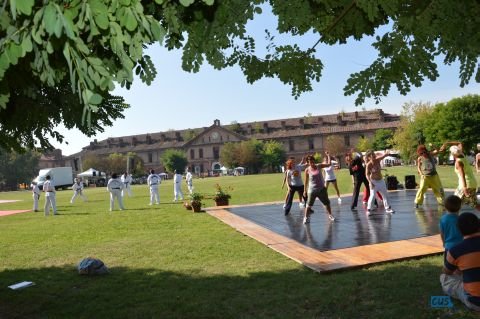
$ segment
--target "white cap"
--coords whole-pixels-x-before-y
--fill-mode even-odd
[[[454,145],[449,148],[451,155],[455,156],[458,155],[462,154],[462,153],[458,146]]]

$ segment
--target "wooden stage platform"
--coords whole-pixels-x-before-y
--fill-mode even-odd
[[[322,205],[317,201],[314,207],[315,212],[311,217],[311,224],[303,225],[303,212],[296,203],[287,217],[283,212],[282,203],[263,203],[244,206],[212,207],[206,209],[208,213],[241,232],[261,242],[276,251],[318,272],[326,272],[364,266],[373,264],[443,253],[443,249],[438,226],[443,210],[438,206],[432,193],[427,193],[423,210],[414,209],[415,190],[389,191],[389,198],[395,214],[386,214],[382,204],[373,215],[367,216],[365,207],[360,204],[357,212],[350,210],[351,196],[342,196],[342,203],[338,204],[336,198],[331,198],[332,212],[336,219],[333,223],[329,221]],[[462,211],[471,211],[468,207],[463,207]]]

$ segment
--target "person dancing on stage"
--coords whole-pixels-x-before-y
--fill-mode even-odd
[[[381,172],[380,161],[384,158],[390,154],[387,150],[382,156],[377,157],[373,150],[368,150],[366,153],[367,162],[366,167],[366,178],[368,179],[370,187],[370,196],[368,201],[367,210],[367,215],[370,216],[373,211],[373,203],[375,199],[375,192],[379,192],[382,196],[385,209],[385,212],[390,214],[395,212],[391,207],[388,201],[387,188]]]
[[[336,220],[332,214],[330,203],[321,170],[322,168],[327,167],[331,165],[330,156],[328,151],[325,152],[326,158],[326,162],[320,164],[316,164],[313,156],[311,155],[307,156],[307,162],[309,165],[305,171],[305,186],[304,197],[307,196],[308,197],[307,204],[305,210],[304,220],[304,224],[310,223],[310,216],[314,211],[310,208],[313,206],[317,196],[323,204],[324,204],[328,214],[330,221]]]
[[[349,163],[348,165],[350,173],[353,177],[353,190],[351,208],[352,212],[357,210],[357,204],[362,184],[363,184],[368,192],[368,199],[370,196],[370,189],[368,181],[365,174],[365,168],[363,165],[362,155],[356,152],[346,153],[346,162]],[[375,202],[376,205],[376,199]]]
[[[303,157],[301,163],[297,165],[295,163],[295,158],[290,158],[286,163],[286,170],[282,186],[282,190],[286,183],[288,189],[285,201],[284,210],[284,214],[288,215],[291,209],[294,195],[297,191],[299,198],[299,207],[303,208],[305,204],[307,199],[304,195],[304,184],[301,175],[302,172],[305,168],[307,166],[305,162],[305,157]]]
[[[438,174],[436,170],[436,164],[435,160],[433,156],[439,154],[438,150],[428,151],[425,145],[418,145],[417,150],[418,157],[417,162],[417,168],[420,178],[420,185],[416,195],[415,202],[415,208],[421,208],[424,200],[424,195],[430,186],[436,198],[439,205],[443,206],[443,204],[445,197],[444,191]]]
[[[477,188],[477,184],[475,176],[472,168],[465,157],[463,151],[463,143],[456,141],[450,142],[445,142],[440,149],[441,152],[445,150],[449,145],[451,145],[449,149],[451,154],[455,159],[455,166],[454,170],[458,177],[458,186],[455,191],[455,195],[461,198],[462,203],[466,204],[480,211],[480,205],[477,200],[476,194]]]
[[[332,161],[332,163],[330,166],[323,168],[325,175],[325,183],[326,181],[325,187],[328,194],[328,190],[329,184],[332,184],[336,192],[338,199],[338,204],[341,204],[342,201],[339,189],[337,184],[337,180],[334,172],[335,168]]]

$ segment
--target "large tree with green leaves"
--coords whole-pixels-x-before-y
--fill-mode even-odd
[[[441,103],[436,105],[433,110],[431,123],[425,131],[426,138],[430,141],[438,145],[446,141],[461,141],[467,153],[476,150],[476,144],[480,142],[480,95],[467,95],[462,97],[453,99],[445,103]]]
[[[393,131],[389,129],[379,129],[375,131],[375,133],[373,143],[372,142],[373,149],[378,150],[384,150],[389,149],[392,147],[393,143]]]
[[[29,185],[33,178],[38,175],[38,166],[40,154],[34,151],[28,150],[22,153],[6,151],[0,148],[0,190],[16,190],[18,185],[22,183],[25,183]]]
[[[168,172],[172,173],[175,171],[180,174],[183,174],[184,171],[187,166],[188,162],[186,155],[183,151],[178,150],[174,149],[168,149],[163,153],[161,157],[161,161],[163,165]]]
[[[240,162],[239,157],[238,155],[240,151],[239,150],[240,143],[228,142],[222,146],[222,147],[220,151],[220,162],[225,166],[229,168],[234,168],[239,166]]]
[[[282,143],[276,141],[270,140],[272,141],[266,141],[263,143],[262,156],[262,160],[265,168],[272,172],[276,172],[279,171],[279,167],[285,163],[286,157],[286,152]]]
[[[406,160],[410,160],[416,157],[415,149],[419,144],[423,144],[432,149],[441,145],[446,141],[460,141],[464,144],[464,148],[467,153],[473,152],[476,145],[480,139],[480,95],[468,95],[462,97],[453,99],[446,103],[439,103],[434,105],[427,103],[408,103],[403,106],[401,122],[394,135],[393,139],[394,147],[400,151],[402,156]]]
[[[4,0],[0,10],[0,145],[8,149],[35,146],[37,138],[41,147],[50,147],[49,138],[62,140],[62,136],[56,131],[53,124],[63,123],[68,127],[78,127],[84,134],[91,135],[120,116],[126,106],[121,98],[111,96],[109,92],[118,84],[130,88],[135,74],[148,85],[156,75],[155,67],[144,51],[146,46],[160,41],[168,50],[183,49],[183,70],[197,73],[204,62],[219,70],[238,65],[245,75],[247,82],[252,83],[265,77],[276,78],[292,87],[292,93],[296,98],[303,92],[312,90],[312,82],[321,80],[323,64],[316,52],[318,45],[334,45],[362,39],[380,32],[372,46],[378,53],[378,57],[362,71],[352,74],[344,89],[346,95],[357,94],[356,104],[361,104],[368,98],[381,99],[394,86],[403,94],[408,94],[412,86],[421,86],[425,79],[434,80],[438,77],[436,58],[441,55],[445,64],[460,61],[460,86],[467,84],[473,77],[480,83],[480,73],[478,65],[480,35],[476,22],[480,12],[479,1],[356,0],[252,0],[248,1],[226,0],[44,0]],[[296,43],[297,37],[313,33],[318,35],[318,41],[305,49],[296,44],[284,44],[277,42],[274,32],[266,31],[267,47],[257,51],[256,39],[247,33],[246,23],[261,16],[268,2],[278,22],[275,32],[292,37],[290,43]],[[23,114],[26,122],[17,122],[18,114]]]

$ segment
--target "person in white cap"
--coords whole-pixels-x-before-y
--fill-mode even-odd
[[[77,196],[81,196],[84,202],[86,201],[86,198],[83,193],[84,186],[82,181],[80,180],[82,179],[75,178],[75,182],[72,186],[72,189],[74,193],[71,199],[70,203],[73,204],[74,201]]]
[[[463,152],[463,143],[456,141],[446,142],[441,146],[440,151],[444,151],[449,145],[450,154],[455,158],[455,166],[454,170],[458,177],[458,186],[454,194],[460,198],[461,198],[463,204],[466,204],[480,211],[480,204],[479,204],[476,196],[477,186],[476,178],[470,165]]]
[[[173,180],[174,184],[174,200],[172,201],[176,202],[178,200],[183,200],[184,198],[183,193],[181,187],[182,178],[183,178],[181,174],[177,173],[177,170],[174,171],[174,176]]]
[[[131,197],[132,195],[131,187],[132,179],[132,175],[127,172],[126,172],[121,176],[121,180],[124,185],[124,189],[122,191],[122,197],[126,196],[125,195],[125,193],[128,193],[128,196]]]
[[[40,197],[40,190],[36,182],[34,181],[33,180],[30,186],[32,190],[33,202],[33,210],[34,212],[38,212],[38,205]]]
[[[113,173],[107,184],[107,189],[110,193],[110,211],[113,211],[115,199],[117,199],[119,207],[120,210],[124,210],[123,202],[121,194],[121,192],[123,188],[123,184],[116,173]]]
[[[187,168],[186,179],[186,183],[190,194],[194,193],[193,192],[193,177],[192,173],[191,173],[189,168]]]
[[[147,183],[150,189],[150,204],[148,205],[153,205],[154,201],[155,201],[157,205],[160,203],[160,199],[158,187],[161,182],[161,178],[157,175],[153,169],[150,169],[150,174],[147,179]]]
[[[53,181],[51,181],[51,179],[50,175],[46,175],[46,180],[43,185],[43,190],[45,193],[45,201],[44,210],[45,216],[48,216],[50,211],[50,207],[51,207],[53,211],[53,215],[57,215],[56,203],[55,188]]]

